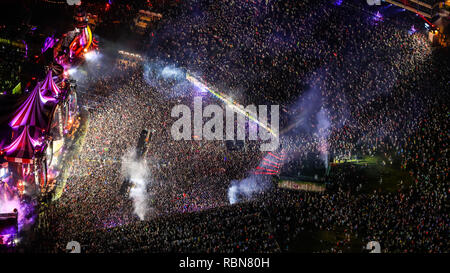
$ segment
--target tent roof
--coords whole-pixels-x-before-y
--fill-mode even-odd
[[[61,91],[56,84],[53,79],[52,74],[52,69],[50,69],[41,85],[41,88],[44,93],[44,94],[49,91],[50,91],[53,97],[57,97],[61,92]]]
[[[3,151],[6,159],[13,158],[33,159],[36,148],[40,147],[43,143],[39,139],[39,133],[35,129],[34,136],[30,133],[30,127],[28,126],[21,127],[21,132],[14,140],[14,141],[4,148]]]
[[[42,89],[39,82],[24,102],[16,111],[12,119],[9,124],[12,128],[16,128],[20,126],[26,126],[24,125],[35,126],[43,129],[47,128],[48,123],[48,119],[45,113],[45,104],[49,102],[53,103],[56,102],[56,99],[43,95],[41,91]]]

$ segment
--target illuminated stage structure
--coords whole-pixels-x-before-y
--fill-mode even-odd
[[[48,180],[48,168],[52,160],[55,143],[62,147],[63,137],[69,130],[73,119],[78,110],[69,102],[76,100],[76,96],[67,80],[60,77],[52,77],[52,70],[49,70],[45,79],[37,83],[33,90],[27,95],[25,100],[15,109],[8,119],[8,123],[1,126],[3,139],[0,148],[2,181],[9,189],[17,189],[13,191],[20,196],[26,192],[31,193],[40,192],[46,189]]]
[[[91,29],[88,23],[89,19],[85,11],[80,7],[78,7],[75,13],[74,20],[74,29],[62,35],[61,39],[57,41],[53,49],[54,58],[57,63],[63,66],[66,71],[71,67],[80,65],[85,60],[84,55],[89,52],[98,48],[98,42],[93,36]]]
[[[0,204],[17,197],[24,201],[24,196],[44,196],[52,189],[54,180],[60,172],[57,161],[64,150],[65,135],[70,134],[78,113],[77,98],[74,81],[69,78],[68,70],[82,64],[86,54],[97,48],[97,44],[88,25],[86,14],[79,6],[75,14],[74,30],[65,34],[60,38],[48,37],[42,46],[40,60],[44,60],[41,64],[46,70],[44,79],[37,79],[36,84],[31,86],[28,92],[21,96],[7,95],[0,97]],[[10,213],[10,211],[4,211],[0,209],[0,213]]]
[[[413,12],[419,14],[428,18],[432,18],[436,16],[439,11],[440,7],[441,8],[444,1],[440,0],[384,0],[387,2]]]

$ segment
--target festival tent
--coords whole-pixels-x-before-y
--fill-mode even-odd
[[[44,129],[48,127],[47,118],[44,107],[46,103],[50,102],[54,103],[57,101],[55,98],[44,96],[40,90],[43,90],[39,82],[24,102],[16,111],[10,123],[9,124],[12,128],[16,128],[20,126],[26,126],[24,125],[35,126]]]
[[[54,81],[52,75],[52,69],[50,69],[46,77],[42,83],[41,86],[41,90],[44,94],[49,91],[50,91],[53,97],[58,97],[61,93],[61,91]]]
[[[0,95],[0,149],[10,143],[12,133],[12,129],[9,124],[13,117],[15,112],[24,102],[28,97],[27,95]]]
[[[36,131],[34,135],[38,135],[33,137],[30,131],[30,126],[23,126],[20,134],[7,146],[1,151],[5,155],[4,157],[7,161],[12,162],[26,163],[29,164],[33,163],[33,160],[36,149],[41,147],[43,143],[39,138],[39,135]]]

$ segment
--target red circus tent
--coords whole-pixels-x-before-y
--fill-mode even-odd
[[[33,160],[35,152],[38,147],[42,146],[42,142],[37,138],[33,138],[31,134],[30,135],[30,130],[29,126],[24,126],[21,133],[15,138],[13,142],[3,149],[2,153],[5,154],[4,159],[10,162],[12,162],[29,163],[27,164],[33,163]]]
[[[48,91],[50,91],[53,97],[58,97],[61,92],[61,91],[54,81],[52,75],[52,69],[50,69],[46,77],[42,83],[41,86],[41,90],[44,94]]]

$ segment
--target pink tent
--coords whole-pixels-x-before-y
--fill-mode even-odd
[[[32,163],[32,159],[33,159],[36,148],[42,146],[42,141],[37,138],[33,138],[30,133],[29,126],[24,126],[21,133],[15,138],[13,142],[3,149],[3,153],[5,154],[5,159],[11,162]]]
[[[9,124],[12,128],[16,128],[20,126],[24,126],[26,125],[31,126],[35,126],[43,129],[47,128],[47,123],[44,118],[44,105],[49,102],[53,103],[57,101],[55,98],[45,96],[42,93],[41,83],[38,83],[29,96],[25,101],[18,109],[15,113],[14,116]]]
[[[44,94],[49,91],[50,91],[53,97],[56,97],[60,95],[61,93],[61,91],[54,81],[52,75],[52,70],[50,69],[46,77],[42,83],[41,88],[41,89]]]

